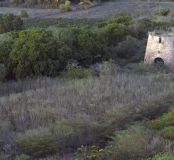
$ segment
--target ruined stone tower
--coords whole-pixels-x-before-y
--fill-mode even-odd
[[[148,40],[146,50],[144,61],[144,63],[149,64],[151,64],[157,62],[163,62],[168,68],[174,72],[174,34],[169,34],[171,33],[165,34],[161,34],[153,32],[149,32]]]

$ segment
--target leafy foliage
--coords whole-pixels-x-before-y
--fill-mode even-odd
[[[64,2],[66,3],[64,4],[60,4],[59,7],[61,12],[70,11],[71,9],[71,2],[68,0]]]
[[[108,21],[107,23],[109,24],[116,23],[121,23],[127,26],[131,24],[132,20],[133,19],[129,16],[121,16],[115,19],[109,20]]]
[[[159,118],[152,121],[152,128],[155,129],[162,129],[166,127],[173,126],[174,124],[174,111],[172,111],[168,113],[164,113],[162,117]],[[166,130],[169,129],[169,130],[173,128],[166,128]]]
[[[99,139],[105,135],[105,130],[104,132],[105,127],[97,123],[98,122],[89,123],[90,121],[89,117],[83,117],[77,116],[70,119],[66,119],[62,118],[60,121],[56,121],[55,124],[53,121],[49,121],[49,127],[50,131],[53,135],[58,143],[61,150],[66,151],[70,150],[73,148],[77,148],[82,145],[90,145],[93,143],[97,143],[95,144],[100,145],[102,141],[103,140]]]
[[[92,146],[86,147],[88,146],[84,147],[82,145],[82,147],[77,149],[80,159],[79,159],[79,158],[74,159],[76,160],[81,160],[81,159],[84,160],[102,160],[110,158],[110,155],[113,154],[111,151],[107,151],[103,149],[98,149],[98,147],[96,146]]]
[[[19,146],[19,150],[21,153],[25,153],[25,154],[30,156],[34,158],[38,158],[43,157],[47,155],[53,154],[57,152],[58,151],[58,147],[56,142],[51,133],[45,130],[40,130],[42,131],[28,131],[24,134],[23,135],[19,135],[18,141],[17,142]]]
[[[110,142],[108,146],[108,150],[109,149],[114,153],[111,158],[111,159],[118,160],[124,159],[125,160],[130,159],[134,159],[135,160],[147,158],[151,156],[156,152],[157,153],[161,152],[163,150],[164,140],[160,139],[159,138],[153,131],[147,130],[141,126],[132,126],[134,127],[129,127],[129,129],[127,130],[121,131],[116,132],[115,135]],[[158,138],[158,142],[157,143],[153,140]],[[138,138],[138,142],[137,140]]]
[[[174,153],[170,152],[172,153],[166,153],[164,154],[160,153],[156,155],[152,158],[146,159],[149,160],[173,160],[174,154]]]
[[[19,16],[15,16],[12,14],[3,14],[5,15],[0,14],[0,34],[8,32],[15,30],[21,30],[22,28],[23,22]]]
[[[122,41],[125,36],[130,35],[132,34],[130,29],[127,25],[129,24],[131,19],[129,19],[131,18],[127,16],[125,17],[120,17],[117,19],[113,20],[109,20],[106,26],[105,27],[105,35],[107,38],[109,42],[109,45],[115,45],[119,42]]]
[[[170,11],[167,7],[166,9],[162,9],[154,13],[154,15],[163,16],[168,16],[170,12]]]
[[[31,160],[31,157],[27,155],[23,154],[19,156],[17,156],[16,155],[15,160]]]
[[[91,26],[91,27],[96,25],[97,23],[104,22],[104,20],[102,19],[71,19],[55,18],[45,18],[43,19],[28,19],[24,20],[24,29],[30,29],[34,27],[43,28],[48,28],[50,26],[60,27],[64,28],[71,27],[82,27],[86,25]]]
[[[142,60],[144,56],[145,45],[146,41],[142,40],[142,41],[137,40],[137,39],[130,36],[127,36],[122,42],[118,43],[118,45],[114,47],[111,47],[112,51],[114,56],[113,56],[115,61],[116,61],[117,64],[121,65],[121,66],[126,64],[129,63],[133,63],[138,62]]]
[[[160,133],[162,134],[160,135],[166,139],[174,140],[174,126],[170,126],[168,127],[164,127],[166,128],[162,129]]]
[[[2,64],[0,64],[0,81],[1,83],[4,79],[6,75],[6,69],[4,65]]]
[[[90,9],[88,8],[92,7],[93,4],[92,3],[90,0],[81,0],[81,1],[78,5],[79,9],[83,10],[86,9]]]
[[[21,10],[18,14],[20,17],[27,18],[29,17],[29,15],[26,10]]]
[[[77,67],[79,68],[74,68],[66,71],[61,74],[61,77],[67,79],[79,79],[88,78],[88,77],[93,75],[92,70],[88,69],[85,69],[81,67]]]
[[[57,76],[60,71],[64,68],[70,56],[70,49],[63,43],[59,41],[56,41],[52,36],[51,32],[47,31],[43,29],[34,29],[30,30],[26,30],[19,33],[19,38],[15,39],[13,47],[9,57],[10,65],[11,68],[14,68],[12,72],[14,75],[16,79],[21,79],[27,77],[37,76],[40,75],[45,76],[43,75],[52,76]]]

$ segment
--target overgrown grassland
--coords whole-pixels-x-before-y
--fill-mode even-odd
[[[21,82],[10,82],[2,84],[0,88],[5,91],[0,98],[0,118],[1,131],[0,129],[1,145],[4,147],[11,144],[10,150],[4,153],[12,158],[14,152],[17,154],[25,153],[30,154],[19,147],[23,146],[23,142],[20,138],[21,133],[26,138],[28,134],[32,137],[33,134],[41,133],[45,133],[49,132],[58,144],[56,144],[59,149],[59,153],[64,152],[69,152],[73,149],[74,150],[82,145],[92,145],[105,146],[108,139],[107,137],[113,135],[114,132],[118,130],[123,129],[129,124],[147,118],[154,118],[169,110],[167,109],[174,104],[174,94],[173,75],[167,74],[162,74],[142,76],[125,73],[115,72],[112,75],[109,69],[100,72],[100,77],[96,78],[87,78],[89,79],[64,81],[57,79],[44,78],[36,80]],[[11,89],[14,83],[14,89]],[[67,133],[69,137],[65,136]]]

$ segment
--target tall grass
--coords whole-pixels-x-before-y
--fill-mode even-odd
[[[76,134],[80,134],[75,138],[79,141],[71,140],[71,146],[78,146],[88,144],[87,140],[88,138],[91,145],[97,136],[96,142],[105,134],[110,135],[114,132],[113,131],[123,127],[131,122],[133,120],[141,120],[144,118],[154,117],[167,111],[170,106],[173,105],[174,93],[173,75],[168,74],[142,75],[131,74],[124,72],[120,72],[113,68],[114,74],[108,67],[101,69],[99,77],[90,77],[86,79],[78,80],[65,80],[45,78],[15,82],[2,83],[0,86],[0,129],[0,136],[2,140],[2,148],[9,144],[13,147],[10,148],[11,152],[15,146],[15,140],[18,134],[22,134],[28,130],[33,130],[42,127],[48,127],[50,120],[54,125],[54,122],[58,122],[62,119],[68,119],[82,128],[79,130],[75,130]],[[73,118],[75,117],[81,117],[80,120]],[[69,121],[67,125],[72,125]],[[85,124],[90,124],[86,128]],[[70,126],[70,130],[75,129]],[[66,145],[61,148],[66,148]],[[69,141],[65,143],[68,145]],[[86,136],[84,140],[84,135]]]
[[[21,129],[27,124],[22,122],[31,123],[31,127],[36,127],[42,124],[42,125],[46,123],[48,119],[47,116],[55,120],[59,120],[62,118],[68,118],[75,114],[86,114],[90,116],[95,119],[97,114],[105,113],[108,110],[116,108],[124,108],[132,106],[138,109],[140,106],[145,104],[153,100],[163,99],[167,94],[171,94],[174,92],[173,87],[174,89],[173,83],[170,78],[173,76],[167,75],[142,76],[136,75],[130,75],[126,73],[117,73],[116,75],[112,76],[96,78],[90,78],[82,80],[74,80],[68,81],[63,83],[57,79],[54,80],[49,78],[45,78],[38,83],[38,81],[31,81],[6,83],[1,86],[2,90],[6,86],[10,88],[14,85],[14,92],[13,91],[8,95],[0,98],[0,108],[1,114],[7,117],[11,115],[14,111],[19,113],[16,126],[20,127],[19,123],[21,123]],[[21,93],[15,94],[15,89],[16,87],[16,92],[21,91]],[[31,90],[26,91],[27,88]]]

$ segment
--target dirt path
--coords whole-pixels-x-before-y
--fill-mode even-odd
[[[7,13],[12,13],[16,15],[23,9],[27,11],[27,12],[30,16],[30,18],[67,18],[104,18],[105,16],[119,8],[119,9],[122,8],[129,7],[127,6],[135,4],[134,1],[133,3],[127,2],[125,6],[125,1],[124,3],[120,2],[108,2],[99,6],[93,7],[87,10],[72,10],[74,11],[64,13],[60,13],[59,9],[50,9],[52,10],[44,9],[36,9],[18,8],[0,7],[0,13],[4,14]],[[137,4],[136,2],[136,6]]]
[[[16,15],[23,9],[27,11],[30,16],[30,18],[104,18],[108,17],[109,14],[113,14],[111,13],[116,11],[114,10],[128,8],[136,9],[141,5],[149,5],[148,3],[142,2],[108,2],[98,6],[94,7],[87,10],[79,11],[81,10],[74,10],[70,12],[62,13],[60,13],[59,9],[36,9],[18,8],[0,7],[0,13],[4,14],[7,13],[12,13]],[[173,5],[174,3],[166,3],[162,2],[159,4],[164,5],[168,5],[172,4]],[[155,6],[157,7],[156,5],[160,3],[156,3]]]

